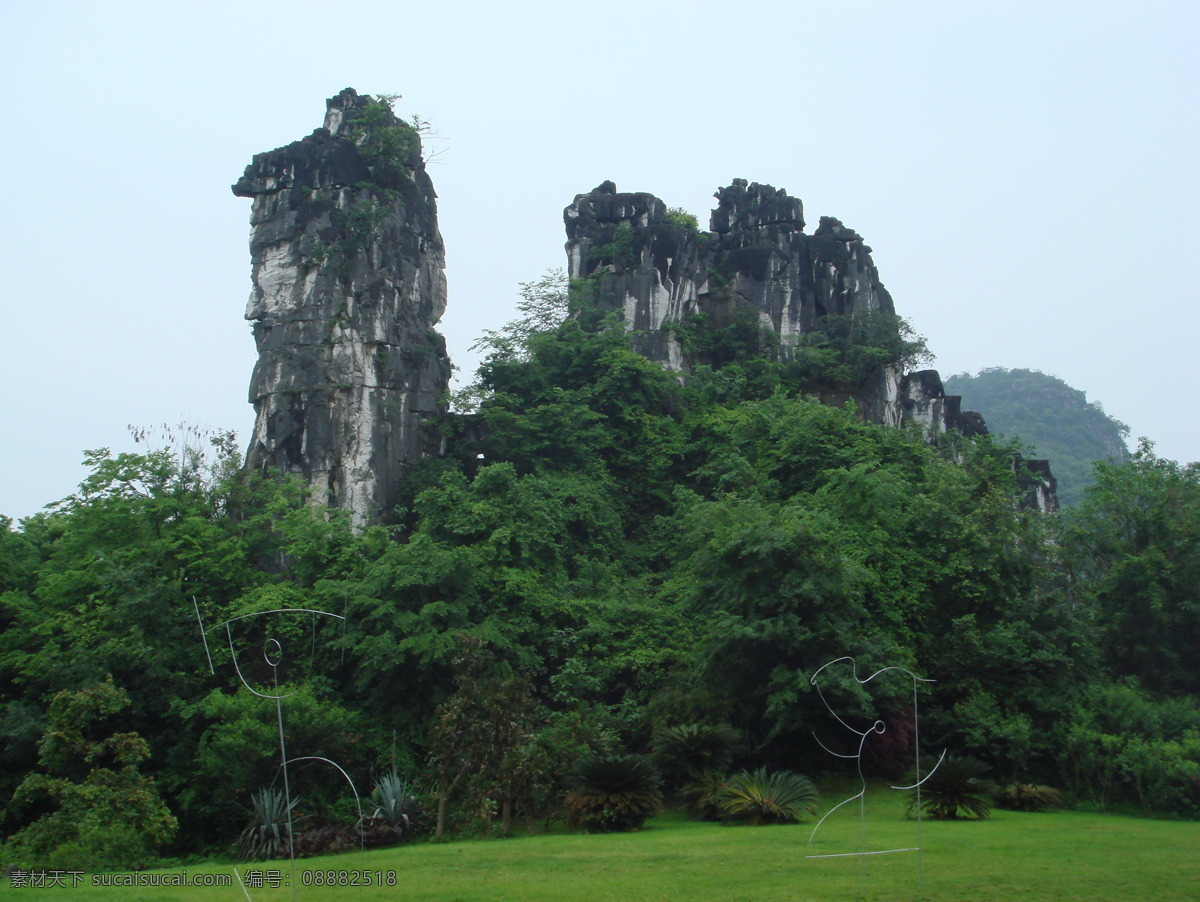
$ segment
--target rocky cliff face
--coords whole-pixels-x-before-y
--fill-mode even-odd
[[[817,332],[854,334],[854,323],[868,323],[883,346],[900,338],[893,300],[882,283],[863,238],[833,217],[822,217],[814,233],[806,234],[802,202],[780,189],[739,179],[718,190],[707,233],[693,220],[648,193],[619,193],[611,181],[575,198],[565,211],[569,275],[598,309],[619,310],[637,351],[685,375],[696,365],[720,363],[688,343],[690,326],[702,321],[711,334],[748,321],[774,336],[781,358],[802,356],[805,337]],[[932,441],[951,429],[974,436],[988,433],[981,415],[961,409],[961,397],[947,395],[935,369],[905,373],[900,363],[887,363],[814,383],[821,399],[832,404],[855,403],[865,420],[892,426],[915,425]],[[1026,461],[1021,483],[1028,491],[1027,504],[1045,510],[1057,509],[1053,478],[1045,461]]]
[[[815,232],[806,235],[802,202],[780,189],[739,179],[717,191],[709,231],[704,232],[649,193],[619,193],[610,181],[577,198],[564,212],[570,277],[587,284],[598,307],[620,310],[638,351],[685,375],[696,364],[710,362],[689,351],[686,338],[688,322],[703,319],[708,328],[724,328],[748,315],[777,338],[781,355],[787,355],[806,334],[838,324],[871,320],[895,330],[894,307],[861,236],[832,217],[822,217]],[[827,384],[820,393],[831,404],[854,400],[867,420],[890,425],[918,422],[932,435],[954,427],[971,433],[983,427],[978,415],[963,418],[955,398],[946,399],[937,374],[906,377],[897,366],[882,366],[848,384]]]
[[[247,309],[259,354],[249,390],[257,417],[246,467],[301,474],[313,487],[314,502],[348,510],[358,526],[388,517],[400,479],[409,464],[438,448],[428,422],[441,411],[451,371],[443,340],[434,328],[445,308],[444,248],[437,224],[435,193],[423,164],[418,133],[394,116],[388,104],[348,89],[327,101],[325,124],[303,140],[255,156],[233,189],[234,195],[253,198],[250,241],[253,287]]]
[[[1019,484],[1024,493],[1022,503],[1024,507],[1047,513],[1053,513],[1059,511],[1059,503],[1056,492],[1057,482],[1051,471],[1050,462],[1044,459],[1024,459],[1018,454],[1013,462]]]

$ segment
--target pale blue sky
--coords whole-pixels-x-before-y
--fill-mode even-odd
[[[712,191],[738,177],[769,183],[803,199],[809,223],[834,215],[865,236],[899,311],[928,339],[943,375],[997,365],[1037,368],[1065,379],[1177,460],[1199,459],[1196,299],[1200,5],[1193,2],[722,3],[363,3],[36,3],[12,0],[0,7],[0,69],[10,124],[0,154],[8,201],[0,249],[3,283],[0,513],[20,518],[70,493],[83,476],[83,448],[132,448],[125,426],[180,422],[237,429],[244,442],[253,418],[245,396],[255,351],[243,314],[249,288],[248,203],[228,190],[253,154],[299,139],[321,124],[325,98],[345,87],[404,95],[396,110],[429,118],[445,138],[434,176],[449,267],[450,305],[442,326],[454,360],[469,374],[476,364],[466,351],[482,330],[511,318],[518,284],[564,263],[561,210],[575,195],[611,178],[621,190],[646,190],[707,220]]]

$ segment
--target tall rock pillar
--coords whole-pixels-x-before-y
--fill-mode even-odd
[[[313,488],[313,502],[347,510],[358,527],[387,519],[396,501],[398,484],[408,465],[439,448],[429,424],[443,409],[451,369],[443,338],[433,329],[445,308],[444,248],[437,224],[436,196],[422,160],[419,133],[394,115],[389,103],[347,89],[328,101],[324,127],[285,147],[256,155],[232,190],[236,196],[253,198],[250,241],[253,286],[247,309],[259,354],[248,397],[257,412],[246,468],[300,474]]]

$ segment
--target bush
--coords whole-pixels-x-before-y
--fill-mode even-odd
[[[1067,787],[1074,797],[1091,802],[1103,810],[1117,801],[1138,802],[1146,814],[1156,813],[1200,817],[1200,728],[1200,708],[1192,698],[1155,698],[1134,684],[1111,684],[1093,688],[1072,720],[1061,754],[1062,768]]]
[[[47,726],[38,745],[40,771],[27,774],[14,793],[6,813],[14,821],[29,808],[41,814],[8,837],[0,851],[0,861],[6,867],[70,869],[137,868],[146,866],[177,831],[178,823],[159,794],[155,781],[138,768],[150,755],[148,744],[136,732],[116,732],[112,719],[130,705],[128,693],[108,678],[102,683],[74,692],[64,690],[56,694],[50,703]]]
[[[315,826],[295,834],[294,852],[297,857],[307,857],[358,850],[365,842],[366,829],[361,830],[356,826],[327,824],[320,826]],[[392,836],[386,825],[380,823],[372,827],[370,837],[375,840],[380,829],[387,831],[390,840]],[[374,841],[371,845],[386,844]]]
[[[575,787],[565,798],[572,822],[581,825],[586,829],[602,832],[624,831],[640,829],[647,818],[661,810],[662,800],[659,775],[648,759],[637,755],[592,753],[580,761],[573,776]]]
[[[667,210],[667,220],[673,224],[693,234],[698,233],[699,229],[699,222],[697,216],[680,207],[672,207]]]
[[[396,116],[391,109],[394,99],[386,95],[367,98],[367,103],[348,118],[347,135],[354,141],[369,169],[373,183],[384,188],[395,188],[408,173],[421,148],[420,137],[416,129]]]
[[[765,767],[752,772],[741,772],[734,775],[717,788],[714,795],[717,807],[724,819],[756,825],[798,822],[802,814],[815,814],[819,793],[809,778],[787,771],[768,772]]]
[[[933,772],[918,789],[911,790],[908,808],[909,814],[916,808],[919,799],[922,812],[928,816],[943,820],[964,818],[983,819],[990,815],[991,806],[988,800],[997,790],[995,783],[984,776],[989,769],[986,764],[970,756],[959,757],[947,755],[937,767],[933,758],[924,763],[922,773]],[[914,773],[909,782],[916,782]]]
[[[193,704],[178,706],[192,729],[201,734],[194,765],[181,776],[187,781],[181,793],[181,816],[193,834],[213,843],[229,841],[230,824],[240,824],[252,805],[251,788],[275,785],[279,778],[280,758],[276,707],[245,691],[229,693],[217,688]],[[334,699],[321,697],[310,685],[300,687],[284,702],[288,751],[305,749],[337,762],[350,773],[367,772],[377,752],[369,743],[360,740],[371,732],[362,714],[350,710]],[[316,761],[290,769],[294,796],[303,796],[305,808],[318,815],[327,815],[347,806],[347,786],[340,776]],[[301,597],[282,596],[278,607],[313,607],[310,603],[300,604]],[[262,601],[270,601],[270,595],[263,593]]]
[[[1002,787],[995,793],[995,803],[1000,807],[1011,810],[1031,812],[1042,812],[1061,808],[1063,803],[1061,791],[1050,786],[1012,783]]]
[[[717,821],[721,819],[721,811],[718,805],[718,794],[725,782],[723,775],[709,770],[682,786],[679,795],[680,799],[690,818],[702,821]]]
[[[806,333],[787,350],[789,381],[796,380],[810,390],[822,388],[863,389],[888,366],[905,372],[933,361],[923,337],[913,332],[907,321],[891,313],[874,311],[853,316],[832,314],[821,317],[813,330]]]
[[[62,870],[139,870],[152,865],[156,858],[155,850],[137,828],[111,820],[77,819],[60,811],[42,818],[9,839],[0,853],[3,868],[28,867]]]
[[[669,785],[680,786],[700,780],[707,774],[724,771],[730,764],[734,745],[738,738],[737,732],[727,725],[716,725],[694,723],[665,728],[656,732],[652,741],[653,759]]]

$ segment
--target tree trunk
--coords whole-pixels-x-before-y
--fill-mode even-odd
[[[438,797],[437,816],[435,835],[436,838],[441,838],[444,832],[446,811],[448,796],[444,782],[439,785]]]
[[[501,811],[501,835],[506,838],[510,835],[512,815],[512,798],[506,795],[502,802]]]

